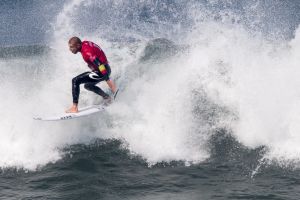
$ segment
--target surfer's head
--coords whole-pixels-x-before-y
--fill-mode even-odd
[[[68,43],[70,51],[74,54],[78,53],[81,49],[81,43],[82,43],[80,39],[77,37],[73,37],[71,38],[70,38]]]

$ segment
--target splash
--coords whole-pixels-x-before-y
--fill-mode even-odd
[[[62,63],[58,64],[57,59],[61,59],[53,47],[53,52],[43,54],[35,56],[3,58],[0,63],[2,70],[1,81],[2,81],[0,94],[3,97],[1,103],[1,117],[0,121],[1,125],[1,154],[0,165],[2,168],[11,167],[24,168],[33,170],[50,162],[54,162],[62,157],[61,148],[66,144],[83,141],[90,136],[81,136],[77,123],[61,124],[54,125],[38,123],[32,120],[32,116],[37,113],[63,110],[66,106],[61,102],[66,102],[67,96],[63,93],[69,85],[62,84],[67,81],[65,81],[63,68],[60,68]],[[76,7],[80,2],[74,3],[66,6],[62,13],[67,13],[72,7]],[[59,27],[64,25],[57,23]]]
[[[264,8],[258,3],[235,9],[230,2],[209,1],[206,6],[198,2],[161,4],[157,1],[130,2],[126,1],[101,1],[101,7],[97,1],[72,0],[67,2],[52,24],[53,33],[49,43],[51,52],[28,58],[9,58],[1,60],[1,88],[0,93],[3,98],[0,106],[2,113],[0,120],[1,126],[0,167],[22,167],[33,170],[50,162],[54,162],[62,158],[63,154],[61,150],[65,145],[88,142],[94,138],[116,138],[122,140],[131,153],[140,155],[151,165],[161,162],[184,161],[188,164],[200,162],[210,157],[209,140],[219,129],[225,130],[243,145],[249,148],[264,146],[269,150],[263,159],[278,160],[298,160],[300,151],[298,144],[300,139],[297,134],[299,130],[299,95],[297,91],[299,87],[299,75],[297,55],[300,47],[300,29],[295,33],[295,37],[290,41],[276,41],[267,39],[258,30],[264,29],[262,21],[267,16],[261,15],[256,18],[248,13],[254,10],[261,14]],[[102,46],[108,57],[113,70],[112,75],[121,89],[117,101],[107,109],[107,112],[87,119],[52,124],[35,122],[28,118],[38,112],[50,113],[66,109],[71,104],[71,78],[87,69],[79,54],[75,56],[68,51],[67,40],[74,35],[94,41]],[[80,106],[101,101],[95,95],[82,90],[80,101]],[[100,86],[107,90],[105,83]]]
[[[299,76],[298,63],[295,52],[299,47],[299,29],[296,33],[295,39],[288,43],[276,43],[270,42],[260,37],[254,37],[239,27],[222,27],[217,24],[207,25],[204,31],[202,28],[198,38],[199,42],[193,49],[191,54],[196,68],[203,63],[207,68],[203,71],[199,66],[198,70],[202,70],[202,78],[207,93],[218,105],[225,105],[237,116],[236,119],[230,115],[224,119],[235,137],[239,142],[248,147],[253,148],[261,146],[266,146],[269,150],[265,157],[272,160],[286,161],[293,160],[299,160],[299,150],[298,146],[299,140],[298,134],[299,130],[299,91],[298,93],[299,83],[298,78]]]

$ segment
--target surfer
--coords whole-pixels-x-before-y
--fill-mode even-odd
[[[77,76],[72,79],[72,89],[73,103],[72,107],[65,111],[68,113],[74,113],[78,112],[78,102],[80,90],[80,84],[84,84],[84,88],[97,94],[103,97],[106,103],[111,102],[112,98],[99,87],[95,85],[101,81],[105,81],[114,94],[116,91],[116,87],[114,83],[110,78],[111,69],[109,65],[106,57],[102,49],[96,44],[90,41],[82,41],[77,37],[70,38],[68,43],[70,51],[74,54],[81,53],[84,60],[88,65],[91,71],[85,72]]]

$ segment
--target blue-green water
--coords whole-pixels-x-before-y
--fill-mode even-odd
[[[97,140],[88,145],[76,144],[65,149],[68,153],[65,157],[54,164],[49,164],[34,172],[17,171],[12,169],[4,170],[1,174],[1,199],[8,199],[297,199],[299,194],[299,170],[286,169],[276,166],[264,166],[256,177],[250,177],[254,167],[259,150],[239,150],[240,146],[231,145],[227,146],[226,143],[230,143],[230,139],[219,135],[219,146],[214,148],[219,148],[211,158],[202,163],[189,166],[185,166],[182,162],[158,163],[150,168],[142,158],[135,156],[131,156],[129,152],[120,147],[120,141],[112,140]]]

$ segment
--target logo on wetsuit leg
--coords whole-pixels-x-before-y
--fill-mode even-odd
[[[99,75],[94,72],[91,72],[89,75],[90,78],[95,80],[100,79]]]

